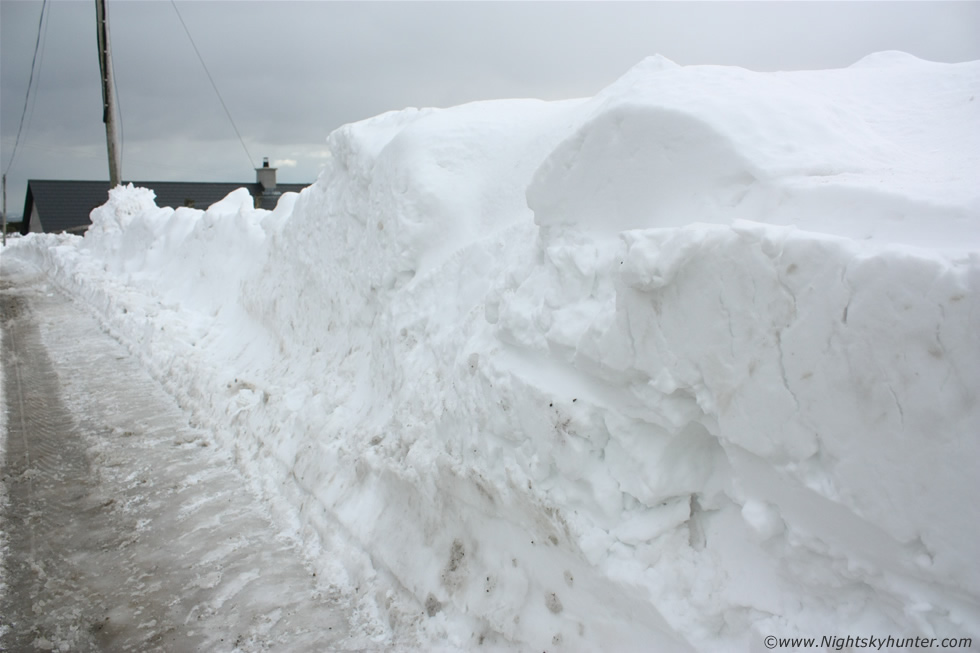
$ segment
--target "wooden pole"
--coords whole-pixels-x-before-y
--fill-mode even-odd
[[[103,96],[103,118],[106,128],[106,133],[110,183],[110,187],[115,188],[120,182],[120,169],[116,143],[115,112],[115,101],[113,91],[113,76],[109,42],[107,20],[105,6],[105,0],[96,0],[99,54]]]
[[[6,176],[5,172],[2,176],[2,228],[3,232],[2,239],[2,245],[6,246],[7,220],[6,197]]]

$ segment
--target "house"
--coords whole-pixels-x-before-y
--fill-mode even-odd
[[[109,181],[47,180],[28,180],[21,233],[38,232],[53,233],[57,232],[84,233],[91,224],[90,211],[108,201]],[[157,205],[175,207],[187,206],[205,209],[238,188],[246,187],[255,199],[256,208],[273,209],[283,192],[299,192],[309,184],[276,184],[276,168],[270,168],[266,157],[262,167],[256,169],[255,183],[209,182],[171,182],[133,181],[134,186],[150,188],[155,192]]]

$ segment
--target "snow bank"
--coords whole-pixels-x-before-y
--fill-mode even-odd
[[[85,298],[202,422],[213,427],[257,483],[289,504],[301,526],[329,541],[339,533],[369,553],[372,564],[349,570],[378,605],[377,641],[410,623],[415,644],[570,650],[723,650],[760,646],[764,635],[882,634],[980,638],[980,508],[969,499],[980,491],[980,228],[979,63],[934,64],[899,53],[880,53],[842,70],[763,74],[723,67],[680,67],[658,56],[644,61],[594,98],[566,102],[496,101],[439,110],[404,110],[342,127],[328,137],[333,163],[311,188],[284,197],[274,212],[256,211],[243,189],[205,211],[157,208],[146,189],[116,188],[84,238],[30,236],[9,251],[43,259],[57,281]]]

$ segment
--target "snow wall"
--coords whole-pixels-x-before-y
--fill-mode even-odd
[[[151,190],[117,187],[85,236],[29,236],[8,251],[44,261],[55,281],[92,304],[109,329],[130,345],[266,492],[281,499],[298,527],[328,542],[340,536],[368,551],[370,562],[347,569],[377,607],[377,642],[410,623],[409,645],[579,651],[761,650],[764,635],[980,636],[980,277],[980,63],[938,64],[884,52],[841,70],[762,74],[727,67],[680,67],[660,57],[648,58],[593,98],[560,102],[510,100],[389,113],[333,131],[327,142],[334,158],[315,184],[269,211],[255,210],[245,189],[206,210],[156,208]],[[373,578],[403,589],[371,595]]]

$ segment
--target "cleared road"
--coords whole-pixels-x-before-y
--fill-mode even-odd
[[[340,584],[317,578],[294,540],[283,536],[261,501],[255,499],[227,455],[217,450],[209,435],[189,426],[187,416],[119,343],[103,332],[93,318],[50,287],[36,271],[9,257],[0,262],[0,319],[2,323],[3,402],[6,412],[0,463],[0,554],[0,650],[183,651],[259,650],[312,651],[351,647],[357,600]]]

